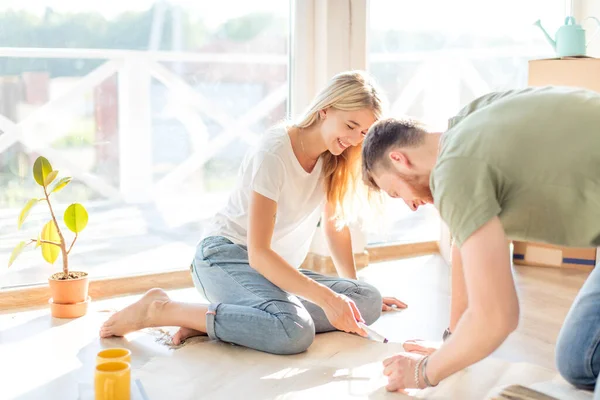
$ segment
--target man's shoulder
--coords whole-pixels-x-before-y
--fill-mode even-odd
[[[476,160],[482,156],[477,150],[479,137],[478,133],[471,129],[464,129],[452,129],[443,133],[440,140],[438,156],[434,170],[446,168],[449,165],[468,163],[471,159]]]
[[[438,161],[432,172],[430,184],[435,206],[444,222],[449,226],[451,231],[459,243],[463,243],[468,237],[492,217],[499,214],[500,207],[497,195],[498,189],[495,169],[482,159],[474,157],[445,157]]]
[[[469,168],[470,165],[474,164],[478,164],[480,161],[475,158],[467,156],[463,156],[457,155],[447,156],[441,155],[438,159],[432,171],[432,175],[438,177],[443,175],[450,171],[463,168]]]
[[[452,154],[454,155],[441,155],[436,162],[430,176],[430,187],[433,195],[438,194],[445,190],[452,190],[463,185],[467,180],[471,179],[472,175],[483,169],[489,169],[490,167],[486,162],[480,158],[468,155]]]
[[[513,89],[501,91],[493,91],[478,97],[468,103],[455,115],[448,120],[448,128],[449,130],[455,127],[469,116],[479,111],[500,103],[506,101],[526,95],[550,92],[557,90],[557,88],[550,86],[546,86],[542,87],[529,87]]]
[[[544,86],[531,86],[520,88],[501,91],[494,91],[478,97],[468,103],[455,115],[448,120],[448,131],[458,126],[464,127],[463,121],[468,121],[470,116],[481,111],[487,111],[494,112],[506,105],[510,105],[504,110],[510,110],[510,106],[523,107],[532,106],[539,109],[538,104],[541,99],[569,104],[575,100],[580,99],[587,102],[591,97],[596,100],[600,99],[600,95],[595,92],[582,88],[552,85]]]

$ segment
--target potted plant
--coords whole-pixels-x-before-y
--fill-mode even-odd
[[[43,197],[30,199],[25,205],[18,218],[18,229],[20,229],[32,208],[40,202],[47,202],[51,218],[43,227],[37,238],[20,242],[13,251],[8,262],[9,267],[27,246],[35,243],[35,248],[40,247],[44,260],[53,265],[61,254],[62,258],[62,272],[53,273],[49,278],[49,285],[51,293],[50,303],[52,316],[59,318],[76,318],[86,314],[89,302],[88,290],[89,284],[87,272],[69,270],[69,261],[68,257],[81,231],[86,227],[88,220],[88,214],[85,208],[79,203],[73,203],[64,212],[63,219],[65,226],[74,233],[74,238],[68,246],[59,224],[51,203],[51,195],[61,190],[71,182],[72,178],[67,177],[57,180],[58,171],[52,169],[50,162],[45,158],[40,156],[36,160],[33,167],[33,176],[35,180],[43,189]]]

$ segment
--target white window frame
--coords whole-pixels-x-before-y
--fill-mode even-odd
[[[578,24],[582,24],[586,32],[587,40],[589,40],[591,36],[595,31],[594,23],[590,22],[584,23],[584,19],[590,16],[594,16],[600,19],[600,1],[596,0],[571,0],[571,2],[567,1],[566,9],[566,13],[568,13],[570,8],[570,2],[572,5],[572,12]],[[587,55],[591,57],[600,57],[600,37],[596,36],[587,48]]]
[[[331,77],[338,73],[349,70],[367,70],[367,56],[368,0],[292,0],[292,16],[290,58],[290,117],[293,119],[299,116],[317,93]]]

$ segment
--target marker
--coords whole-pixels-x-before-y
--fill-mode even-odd
[[[376,332],[365,324],[361,322],[357,323],[366,331],[371,339],[384,343],[388,343],[388,339]]]

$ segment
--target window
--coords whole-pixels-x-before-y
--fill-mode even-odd
[[[206,222],[224,202],[235,181],[243,153],[267,128],[287,115],[290,84],[294,89],[294,108],[301,110],[329,76],[344,69],[368,67],[388,96],[392,114],[417,116],[442,131],[448,118],[473,98],[486,92],[526,85],[528,59],[553,56],[551,47],[533,23],[539,18],[551,35],[565,21],[565,0],[543,0],[478,2],[473,0],[411,2],[391,0],[354,1],[342,4],[317,0],[293,1],[272,0],[204,2],[138,0],[93,4],[72,0],[49,0],[0,7],[0,263],[0,289],[42,283],[61,266],[48,267],[37,251],[27,250],[9,271],[4,266],[13,247],[23,238],[34,238],[49,215],[44,205],[35,207],[21,231],[17,230],[17,216],[27,200],[41,194],[30,173],[36,156],[45,155],[62,176],[74,176],[73,182],[53,199],[58,215],[73,201],[86,205],[91,219],[71,255],[71,268],[86,270],[95,278],[187,268]],[[437,213],[431,205],[413,213],[400,200],[389,200],[383,225],[368,233],[368,243],[437,241],[441,229]],[[294,29],[294,57],[290,63],[290,37]]]
[[[565,19],[565,0],[490,1],[458,0],[453,1],[435,0],[416,2],[389,0],[370,0],[370,23],[368,41],[368,68],[386,92],[389,101],[391,115],[398,116],[406,115],[424,120],[441,131],[446,129],[447,119],[468,102],[489,91],[527,86],[527,60],[535,58],[553,57],[553,51],[541,31],[532,25],[539,18],[551,36]],[[369,242],[418,242],[438,239],[440,227],[439,218],[433,206],[422,207],[415,214],[400,200],[390,200],[386,208],[387,226],[369,235]]]
[[[290,2],[275,0],[227,0],[219,2],[166,2],[140,1],[89,5],[85,2],[48,0],[43,6],[0,6],[0,46],[9,48],[0,52],[0,228],[0,289],[46,282],[48,275],[60,270],[60,261],[50,269],[37,251],[27,250],[7,272],[5,261],[18,241],[35,237],[49,216],[46,205],[35,207],[21,231],[17,231],[17,214],[28,199],[41,195],[30,170],[37,155],[44,155],[63,176],[74,176],[73,183],[53,197],[58,215],[72,202],[80,202],[89,209],[89,225],[77,241],[70,260],[71,269],[87,271],[94,278],[187,268],[206,220],[221,206],[233,184],[244,152],[270,125],[286,116],[288,93],[288,55]]]

